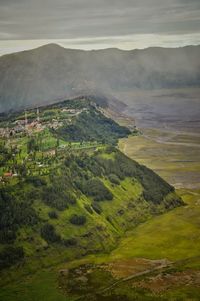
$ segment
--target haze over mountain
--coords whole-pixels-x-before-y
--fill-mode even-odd
[[[200,87],[200,46],[189,46],[181,48],[149,48],[142,50],[125,51],[117,49],[111,49],[87,51],[66,49],[55,44],[49,44],[32,50],[6,55],[0,57],[0,112],[50,103],[69,97],[73,97],[79,95],[93,95],[108,96],[114,104],[115,101],[114,96],[120,91],[147,90],[175,88]]]

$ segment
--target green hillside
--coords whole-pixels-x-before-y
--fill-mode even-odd
[[[1,188],[0,200],[1,208],[1,226],[0,237],[2,245],[5,245],[0,254],[1,258],[0,264],[2,268],[9,266],[20,258],[45,252],[49,254],[51,247],[61,248],[65,252],[78,256],[93,252],[108,251],[115,245],[116,239],[122,235],[126,230],[149,218],[153,214],[157,214],[182,204],[181,200],[175,195],[173,188],[151,171],[131,160],[114,148],[110,147],[105,147],[92,153],[66,154],[63,159],[60,166],[53,170],[47,175],[41,176],[26,176],[17,183],[9,183]]]
[[[89,100],[69,101],[61,104],[41,108],[37,111],[31,110],[25,113],[26,121],[23,125],[23,112],[12,115],[8,119],[2,118],[1,126],[1,153],[0,170],[1,174],[0,207],[0,266],[2,277],[1,284],[6,283],[16,277],[35,272],[39,269],[51,266],[90,254],[104,253],[112,250],[116,245],[118,239],[128,230],[156,215],[182,205],[182,201],[176,194],[173,187],[149,169],[128,158],[115,147],[118,138],[129,135],[131,130],[119,125],[105,116]],[[15,269],[17,265],[18,269],[17,275]]]

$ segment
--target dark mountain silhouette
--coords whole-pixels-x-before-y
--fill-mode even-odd
[[[82,95],[96,95],[96,97],[111,99],[112,104],[117,103],[113,95],[117,95],[117,92],[122,90],[141,89],[179,88],[184,87],[196,87],[200,85],[200,46],[189,46],[181,48],[170,49],[162,48],[150,48],[143,50],[124,51],[117,49],[112,49],[89,51],[66,49],[55,44],[49,44],[38,48],[27,51],[6,55],[0,57],[0,111],[14,110],[39,105],[51,103],[70,97]]]

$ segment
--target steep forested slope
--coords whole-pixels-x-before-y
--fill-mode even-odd
[[[52,248],[60,248],[69,258],[86,254],[90,252],[96,252],[108,250],[115,244],[116,239],[122,235],[127,229],[131,228],[144,221],[153,214],[157,214],[183,204],[181,200],[176,195],[173,188],[153,172],[145,167],[131,160],[114,148],[108,147],[90,154],[67,154],[64,158],[60,167],[54,170],[47,176],[27,176],[17,184],[13,186],[2,187],[0,197],[0,221],[1,229],[0,233],[1,251],[0,255],[2,268],[9,266],[25,256],[35,256],[36,253],[50,255]]]
[[[87,99],[68,100],[59,104],[40,108],[40,114],[33,109],[25,113],[29,119],[25,125],[20,127],[18,123],[23,124],[24,113],[20,112],[10,115],[7,121],[3,115],[1,123],[2,131],[6,135],[0,139],[2,152],[0,167],[1,179],[0,188],[0,269],[6,268],[18,262],[30,264],[34,262],[37,266],[39,261],[46,265],[82,256],[91,253],[108,251],[115,246],[117,239],[121,237],[125,231],[134,227],[150,217],[183,204],[182,200],[176,195],[174,188],[149,169],[128,158],[115,147],[119,138],[131,134],[130,130],[105,117],[99,109]]]

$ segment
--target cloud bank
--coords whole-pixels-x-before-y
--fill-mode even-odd
[[[152,45],[151,41],[157,46],[177,46],[182,46],[188,43],[195,44],[199,44],[200,28],[200,0],[125,0],[121,1],[117,0],[29,0],[0,0],[0,42],[1,52],[6,52],[4,45],[1,41],[22,41],[39,40],[37,45],[41,45],[41,41],[48,40],[61,41],[62,45],[68,44],[70,47],[77,46],[83,49],[91,49],[107,47],[117,47],[125,49],[136,48],[143,48]],[[23,49],[28,49],[27,42],[23,43]],[[15,45],[16,52],[19,47]]]

